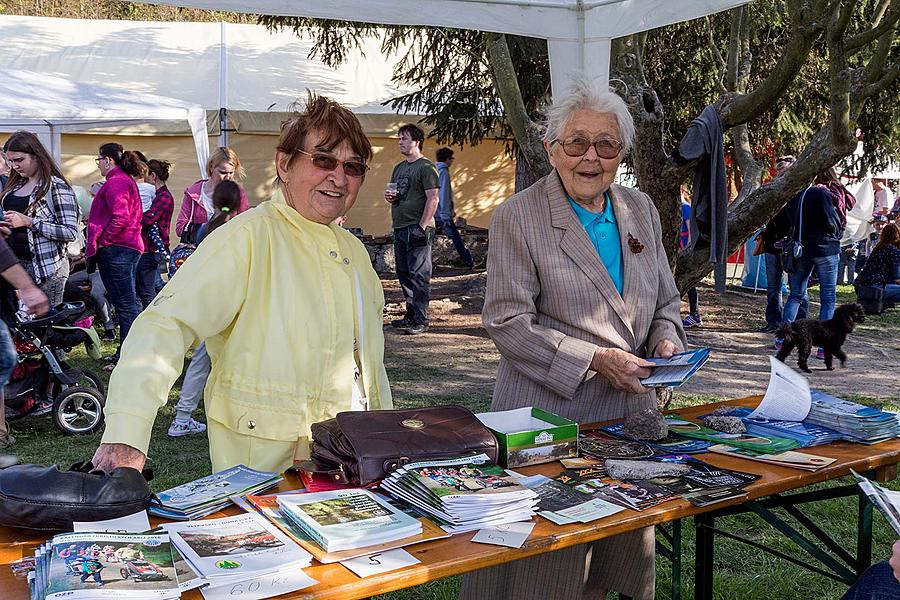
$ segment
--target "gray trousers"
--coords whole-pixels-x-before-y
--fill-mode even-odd
[[[197,408],[202,399],[205,386],[211,370],[211,361],[203,342],[195,350],[192,359],[185,373],[180,395],[176,407],[176,420],[188,420]]]

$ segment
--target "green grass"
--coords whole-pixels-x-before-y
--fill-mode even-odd
[[[846,587],[749,547],[723,538],[716,538],[714,594],[716,598],[743,600],[802,598],[819,599],[840,598]],[[148,465],[154,467],[155,477],[151,487],[158,491],[209,474],[211,469],[205,435],[171,439],[166,435],[180,387],[180,380],[170,395],[168,404],[160,409],[150,448]],[[15,449],[23,462],[66,466],[91,457],[100,439],[100,434],[80,437],[64,437],[57,431],[49,417],[32,417],[13,422],[11,426],[18,440]],[[403,407],[456,403],[477,411],[488,409],[490,401],[489,392],[438,396],[416,395],[415,382],[448,376],[446,372],[433,366],[400,360],[388,366],[393,387],[405,393],[398,394],[397,405]],[[852,552],[855,547],[856,502],[853,498],[805,505],[803,511],[835,537],[840,544]],[[739,534],[813,564],[813,560],[757,518],[742,515],[722,519],[716,524],[719,528]],[[451,600],[457,598],[460,578],[454,577],[376,597],[382,600]],[[682,598],[693,597],[694,539],[691,519],[683,522]],[[895,537],[883,518],[876,512],[873,543],[875,560],[886,560]],[[657,598],[671,598],[671,563],[662,558],[657,558]],[[670,408],[680,408],[722,400],[716,396],[676,394]],[[882,331],[900,332],[900,319],[895,313],[869,319],[866,325]],[[79,349],[72,353],[72,364],[98,371],[106,382],[109,376]],[[847,398],[870,404],[878,404],[880,400],[853,394]],[[839,288],[839,302],[848,300],[849,286]],[[847,483],[847,478],[818,487],[833,486]],[[900,482],[894,481],[887,486],[900,491]],[[113,352],[112,345],[106,344],[105,353]],[[791,520],[784,512],[778,512],[784,519]]]

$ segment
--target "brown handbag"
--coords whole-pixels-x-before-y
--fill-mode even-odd
[[[485,453],[496,463],[498,455],[497,441],[491,431],[480,422],[471,411],[461,406],[448,405],[405,410],[361,411],[341,412],[333,419],[312,425],[312,447],[311,460],[295,462],[295,468],[326,475],[334,482],[355,485],[365,485],[384,478],[390,471],[410,462],[457,457]]]

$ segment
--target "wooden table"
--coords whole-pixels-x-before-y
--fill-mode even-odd
[[[744,511],[747,504],[762,499],[782,498],[779,494],[849,474],[851,468],[861,473],[866,472],[880,480],[894,478],[900,457],[900,438],[872,446],[840,442],[803,450],[810,453],[836,458],[833,464],[816,472],[809,472],[711,453],[700,454],[698,458],[718,466],[759,474],[762,478],[746,487],[748,496],[700,508],[680,498],[640,512],[627,510],[591,523],[557,526],[542,518],[534,517],[536,526],[523,547],[515,549],[469,542],[474,533],[459,534],[446,539],[420,544],[405,548],[422,563],[404,569],[361,579],[340,564],[323,565],[315,563],[304,571],[321,583],[283,598],[344,600],[364,598],[599,539],[648,526],[678,521],[687,517],[695,517],[695,525],[698,529],[698,567],[697,598],[710,597],[712,581],[703,579],[712,570],[714,519],[730,511]],[[0,528],[0,589],[5,600],[27,600],[28,594],[24,579],[13,576],[7,563],[33,553],[33,549],[49,536],[45,534]],[[860,519],[860,541],[854,571],[858,572],[869,564],[871,551],[871,506],[861,502],[860,507],[868,512],[868,532],[865,518]],[[558,462],[521,469],[522,473],[554,475],[561,471]],[[695,417],[709,412],[722,403],[678,410],[682,416]],[[758,396],[726,402],[736,406],[754,406],[761,400]],[[286,490],[301,487],[296,479],[289,476],[281,487]],[[201,600],[201,594],[194,589],[182,598]],[[238,508],[231,508],[215,517],[239,512]],[[680,549],[675,547],[674,558],[680,562]],[[816,499],[807,494],[802,500]]]

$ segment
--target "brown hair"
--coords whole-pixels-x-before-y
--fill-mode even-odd
[[[36,189],[35,198],[39,199],[44,197],[49,192],[51,183],[51,176],[57,177],[69,185],[68,181],[62,174],[36,135],[27,131],[15,131],[6,141],[3,146],[3,152],[20,152],[34,156],[38,163],[38,174],[40,178],[40,183]],[[1,193],[5,195],[7,191],[24,184],[25,180],[15,169],[10,169],[7,183]]]
[[[887,223],[882,230],[878,242],[873,250],[874,251],[887,246],[894,246],[900,248],[900,227],[894,223]]]
[[[122,145],[114,142],[110,142],[100,146],[99,151],[100,156],[111,159],[117,167],[127,174],[133,177],[141,176],[144,171],[145,166],[139,155],[134,151],[125,151]]]
[[[147,163],[148,172],[155,174],[159,181],[164,183],[168,180],[170,173],[171,163],[167,161],[156,159],[150,159]]]
[[[834,167],[830,167],[817,174],[813,182],[818,185],[827,185],[832,182],[840,182],[836,171]]]
[[[235,179],[242,179],[245,175],[245,171],[242,166],[237,154],[234,150],[229,147],[217,147],[210,155],[207,161],[206,168],[207,176],[211,177],[212,173],[216,166],[226,162],[232,164],[235,170]]]
[[[324,137],[318,148],[327,151],[331,151],[344,141],[348,141],[353,151],[367,163],[373,156],[371,144],[366,136],[358,119],[349,109],[328,98],[307,90],[308,95],[304,111],[295,111],[291,117],[282,123],[280,137],[277,150],[288,156],[288,167],[292,164],[301,150],[305,149],[308,134],[313,131],[321,132]]]

